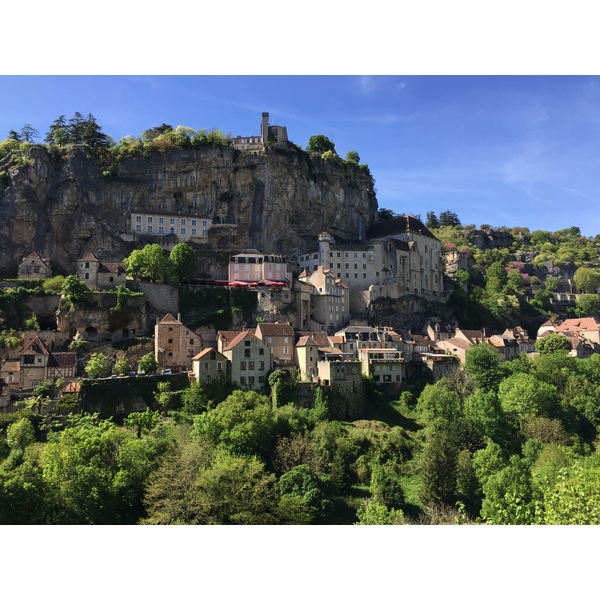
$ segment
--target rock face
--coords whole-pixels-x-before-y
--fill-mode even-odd
[[[283,253],[312,244],[323,228],[344,241],[354,240],[377,216],[377,202],[373,189],[374,183],[368,169],[314,158],[290,144],[287,149],[269,149],[262,153],[245,153],[226,146],[208,146],[202,149],[176,150],[168,154],[128,159],[118,164],[112,176],[104,176],[96,160],[82,147],[74,146],[64,153],[50,152],[46,146],[32,146],[29,154],[30,164],[8,167],[10,179],[0,182],[0,264],[16,264],[25,253],[35,250],[72,272],[74,260],[90,251],[103,258],[122,259],[137,245],[121,240],[119,233],[130,232],[130,211],[141,209],[201,214],[213,219],[217,226],[210,230],[207,250],[233,251],[250,248],[266,252]],[[136,244],[159,241],[155,235]]]

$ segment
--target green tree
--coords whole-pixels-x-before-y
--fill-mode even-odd
[[[33,443],[35,440],[35,432],[31,421],[27,418],[22,418],[7,427],[6,435],[7,437],[7,443],[11,450],[19,450],[24,451],[26,447]]]
[[[461,223],[456,213],[448,210],[441,212],[439,216],[439,221],[440,227],[449,227],[460,226]]]
[[[127,375],[131,371],[131,367],[127,358],[128,357],[124,354],[118,358],[115,363],[111,372],[115,375],[122,376]]]
[[[108,359],[104,354],[97,352],[91,354],[89,359],[85,367],[85,370],[88,375],[92,377],[105,377],[109,374],[110,370]]]
[[[572,350],[572,345],[568,337],[558,333],[553,333],[537,339],[535,343],[535,349],[542,355],[550,355],[559,352],[568,352]]]
[[[558,407],[559,399],[557,388],[553,385],[537,378],[533,375],[528,373],[516,373],[505,379],[499,386],[498,395],[502,408],[504,412],[515,417],[521,422],[525,416],[531,415],[535,416],[552,414]]]
[[[390,509],[382,504],[371,502],[367,502],[364,506],[357,509],[357,515],[358,521],[354,524],[359,525],[401,525],[405,523],[404,514],[402,510]]]
[[[370,485],[370,492],[374,502],[385,506],[389,509],[403,509],[405,505],[405,494],[401,484],[399,478],[394,469],[387,467],[377,465],[372,469]]]
[[[471,378],[476,386],[485,391],[491,391],[496,389],[503,377],[503,371],[501,363],[503,358],[497,350],[490,344],[484,343],[472,347],[467,350],[466,354],[464,370]]]
[[[426,227],[431,229],[432,228],[436,229],[440,227],[440,222],[438,218],[435,213],[436,212],[430,211],[426,213]]]
[[[209,401],[200,382],[194,380],[191,385],[184,390],[181,396],[183,411],[188,417],[204,412],[208,407]]]
[[[152,374],[156,372],[158,368],[158,365],[155,359],[153,352],[150,352],[140,358],[138,362],[138,371],[142,372],[146,374]]]
[[[310,136],[306,150],[310,153],[316,153],[321,154],[327,151],[334,151],[335,147],[334,143],[329,140],[330,139],[321,134],[318,135]]]
[[[159,415],[158,411],[153,411],[148,408],[143,412],[132,412],[123,421],[125,426],[133,429],[136,433],[138,439],[142,438],[142,433],[152,431],[156,426],[159,419]]]
[[[170,382],[166,381],[160,381],[157,386],[157,391],[154,395],[157,402],[162,409],[165,417],[168,416],[168,408],[172,398],[173,393],[171,391],[170,386]]]
[[[354,165],[358,165],[360,161],[359,153],[353,150],[351,150],[346,154],[345,161],[346,162]]]
[[[72,306],[82,306],[90,303],[92,298],[92,294],[88,287],[74,275],[70,275],[65,278],[61,291],[62,294],[68,303]]]
[[[65,115],[61,115],[50,125],[49,130],[44,140],[47,144],[64,145],[68,144],[70,139],[67,127],[67,123]]]
[[[458,453],[455,445],[446,432],[442,431],[432,432],[428,437],[421,462],[421,487],[419,491],[419,497],[425,506],[433,506],[442,504],[453,505],[456,499],[456,482]]]
[[[44,514],[46,506],[47,492],[40,467],[30,461],[26,460],[13,469],[6,468],[6,463],[0,467],[0,524],[5,525],[19,525],[40,524],[44,522]]]
[[[282,476],[279,480],[277,486],[283,502],[282,508],[290,497],[294,497],[304,510],[303,512],[310,514],[310,522],[324,522],[331,513],[332,507],[328,486],[312,469],[309,465],[302,464],[295,467]]]
[[[187,243],[178,243],[173,248],[170,253],[168,261],[168,266],[170,274],[181,284],[185,280],[192,279],[196,274],[198,266],[198,257],[192,248]]]
[[[115,478],[119,470],[116,459],[123,441],[127,434],[118,428],[110,421],[97,419],[97,415],[88,415],[77,417],[72,415],[66,427],[62,432],[49,434],[49,440],[44,452],[43,467],[43,478],[49,491],[48,500],[48,517],[51,523],[62,524],[115,524],[123,521],[119,500],[120,494],[115,485]]]
[[[575,284],[580,291],[584,293],[595,293],[600,286],[600,273],[598,270],[582,266],[577,269],[573,279]]]
[[[576,303],[575,314],[579,317],[595,317],[600,316],[600,295],[596,294],[583,294],[577,298]]]
[[[34,139],[39,137],[39,132],[30,124],[25,124],[21,130],[21,137],[24,141],[29,143],[33,143]]]
[[[147,277],[153,282],[163,278],[167,265],[167,260],[161,247],[157,244],[147,244],[142,250],[133,250],[131,254],[123,260],[127,268],[127,272],[137,278],[140,276]]]
[[[538,511],[535,506],[541,500],[533,484],[530,472],[526,462],[514,454],[510,459],[508,466],[500,471],[489,476],[483,487],[483,497],[481,515],[488,524],[523,525],[535,523],[538,519]]]

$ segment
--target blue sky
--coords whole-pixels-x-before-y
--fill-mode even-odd
[[[200,128],[218,128],[237,136],[258,133],[261,111],[269,111],[272,123],[287,126],[289,139],[305,148],[310,135],[323,134],[333,140],[340,155],[355,149],[374,175],[379,205],[399,213],[456,212],[463,223],[520,226],[551,231],[575,225],[587,236],[600,234],[600,76],[135,76],[117,76],[0,76],[0,137],[4,138],[10,129],[18,129],[29,122],[44,136],[50,123],[60,115],[92,112],[105,132],[117,140],[126,135],[138,136],[144,129],[164,123]]]

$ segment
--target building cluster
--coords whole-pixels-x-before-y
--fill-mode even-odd
[[[297,331],[290,323],[258,323],[256,328],[239,331],[218,331],[213,343],[204,344],[203,340],[170,313],[155,324],[155,357],[160,369],[170,372],[189,371],[198,382],[208,383],[222,377],[243,388],[260,389],[266,384],[269,373],[279,369],[297,373],[301,381],[317,382],[324,386],[341,385],[351,391],[358,388],[363,376],[370,377],[374,383],[401,385],[411,378],[428,376],[436,380],[450,372],[458,363],[456,358],[447,354],[427,338],[406,333],[400,334],[391,329],[359,325],[349,325],[330,335],[324,332]]]

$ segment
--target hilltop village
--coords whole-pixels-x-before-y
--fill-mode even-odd
[[[317,236],[284,254],[250,248],[226,251],[227,266],[211,264],[209,243],[227,227],[230,231],[244,226],[221,212],[164,203],[147,208],[137,204],[128,212],[126,227],[120,226],[117,238],[139,249],[155,246],[163,254],[183,245],[196,256],[195,270],[185,282],[162,276],[146,276],[124,258],[115,259],[114,252],[86,251],[73,262],[71,272],[58,275],[59,284],[44,286],[58,277],[52,268],[53,258],[33,249],[19,259],[16,278],[1,281],[4,290],[43,289],[42,294],[30,293],[19,310],[26,328],[8,328],[10,310],[4,310],[5,330],[0,368],[1,408],[12,411],[17,400],[31,396],[39,386],[49,386],[51,397],[78,392],[89,377],[131,377],[156,373],[167,377],[185,372],[189,381],[206,385],[221,379],[230,388],[268,390],[269,376],[277,370],[306,385],[309,405],[316,385],[344,397],[341,416],[361,416],[365,382],[384,387],[392,397],[418,380],[434,382],[460,368],[470,347],[487,342],[507,360],[535,351],[533,337],[521,326],[492,331],[490,326],[475,330],[462,327],[446,303],[454,289],[463,285],[454,278],[457,272],[466,272],[468,253],[442,243],[418,217],[379,214],[369,222],[360,217],[355,222],[355,230],[343,238],[332,233],[326,221]],[[544,323],[536,336],[559,333],[568,339],[573,356],[590,356],[600,345],[600,324],[593,318]],[[290,146],[286,127],[269,125],[269,114],[263,112],[259,135],[231,137],[228,144],[244,155],[283,151]],[[82,297],[64,287],[65,275],[74,276],[90,293]],[[99,371],[87,364],[100,353],[107,359]],[[150,354],[153,360],[140,369],[139,361]]]

